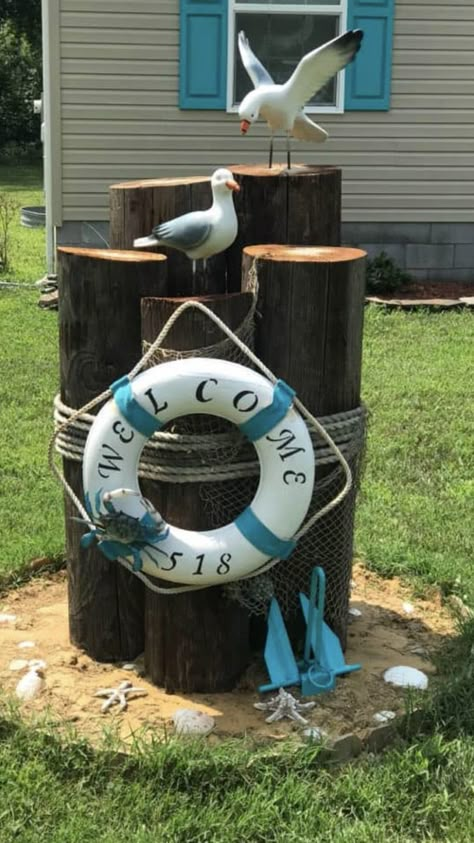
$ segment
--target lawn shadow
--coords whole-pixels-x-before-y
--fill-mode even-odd
[[[0,158],[0,192],[4,191],[11,192],[21,192],[31,190],[43,190],[43,168],[42,159],[28,159],[19,161]]]

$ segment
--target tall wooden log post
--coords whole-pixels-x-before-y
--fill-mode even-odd
[[[210,182],[207,177],[187,177],[137,181],[115,184],[110,187],[110,223],[109,240],[112,248],[131,249],[135,239],[150,234],[155,225],[194,210],[206,209],[212,204],[212,196]],[[194,274],[192,261],[184,254],[174,249],[159,248],[168,258],[169,293],[178,296],[190,296],[226,292],[226,262],[224,253],[208,259],[205,270],[202,261],[196,262],[196,270]]]
[[[296,165],[289,171],[279,165],[271,169],[254,166],[235,165],[230,167],[241,188],[239,193],[233,194],[238,220],[238,235],[236,241],[226,252],[209,259],[205,271],[199,261],[196,275],[192,274],[192,262],[182,253],[169,249],[159,249],[168,257],[170,290],[177,296],[197,295],[239,291],[241,280],[241,254],[243,246],[269,242],[282,244],[338,246],[340,241],[341,191],[341,172],[339,168]],[[112,248],[130,249],[135,238],[149,234],[155,225],[190,211],[208,208],[211,203],[211,191],[208,177],[186,177],[175,179],[162,179],[127,182],[112,185],[110,189],[110,241]]]
[[[165,687],[168,692],[214,692],[231,690],[247,665],[249,653],[248,614],[236,602],[226,599],[223,588],[218,586],[199,591],[167,596],[146,591],[145,634],[145,658],[147,673],[155,684]],[[217,526],[211,523],[200,493],[203,483],[171,483],[141,480],[142,490],[168,522],[185,529],[205,530]],[[174,324],[162,347],[182,350],[199,349],[221,341],[226,336],[206,315],[196,310],[189,310]],[[253,298],[248,292],[226,296],[204,297],[199,298],[234,330],[245,320]],[[149,298],[142,301],[142,334],[145,341],[152,342],[167,320],[181,303],[182,299]],[[193,417],[193,431],[208,430],[206,422]],[[230,428],[228,423],[212,419],[214,430]],[[234,515],[230,513],[224,522],[233,520]],[[208,486],[211,495],[215,483]],[[172,428],[179,431],[179,423]],[[158,581],[165,588],[166,583]]]
[[[360,405],[360,396],[366,253],[358,249],[334,248],[287,247],[279,245],[261,245],[244,248],[241,289],[247,289],[254,279],[252,268],[256,269],[258,280],[258,311],[262,317],[258,323],[255,341],[257,354],[272,371],[295,389],[299,398],[314,415],[321,416],[352,410]],[[353,492],[342,506],[345,529],[324,533],[323,565],[327,575],[327,618],[345,646],[347,627],[347,614],[350,586],[353,522],[355,501]],[[308,590],[308,580],[300,579],[300,572],[303,568],[296,555],[288,560],[285,574],[295,592]],[[317,467],[316,481],[320,480],[331,470],[324,466]],[[311,565],[318,564],[318,558],[308,560]],[[301,544],[304,553],[304,538]]]
[[[61,400],[71,408],[79,408],[109,387],[112,382],[129,371],[141,356],[140,302],[143,296],[167,293],[167,259],[160,254],[65,247],[58,249],[60,363]],[[134,658],[144,650],[144,595],[142,583],[92,546],[88,551],[80,547],[80,538],[88,528],[73,520],[79,514],[70,499],[65,496],[66,537],[69,583],[69,622],[71,641],[100,662]],[[83,500],[82,463],[64,458],[64,476],[77,495]]]

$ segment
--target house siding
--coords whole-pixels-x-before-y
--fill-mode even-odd
[[[216,166],[267,160],[268,134],[262,122],[253,127],[247,138],[240,138],[237,115],[214,111],[179,111],[178,106],[178,57],[179,27],[178,0],[134,0],[132,15],[129,0],[60,0],[60,48],[62,195],[63,221],[106,220],[108,216],[108,188],[111,183],[130,179],[210,173]],[[474,50],[474,4],[469,0],[397,0],[394,33],[391,109],[387,112],[349,112],[343,115],[321,115],[320,120],[331,136],[321,147],[295,143],[294,159],[307,163],[342,166],[343,172],[343,223],[407,223],[454,224],[474,222]],[[283,155],[283,142],[277,159]]]

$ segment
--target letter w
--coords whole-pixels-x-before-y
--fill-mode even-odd
[[[281,430],[276,438],[269,435],[266,437],[268,441],[279,443],[277,446],[277,450],[283,453],[279,453],[280,458],[283,462],[286,459],[291,457],[300,452],[304,452],[306,448],[294,446],[290,447],[295,440],[295,434],[289,429]]]
[[[120,471],[120,466],[116,464],[124,459],[113,447],[106,443],[103,443],[103,452],[100,458],[105,461],[98,464],[98,473],[101,478],[107,479],[111,474],[104,472],[116,471]],[[104,453],[107,448],[109,453]]]

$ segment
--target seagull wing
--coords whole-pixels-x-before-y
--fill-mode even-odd
[[[196,248],[206,241],[211,231],[211,224],[206,211],[195,211],[181,216],[169,221],[163,223],[153,228],[152,233],[162,245],[172,247],[185,252]]]
[[[285,85],[287,92],[293,101],[301,107],[327,83],[335,74],[346,66],[354,57],[360,47],[363,36],[362,30],[350,30],[304,56]]]
[[[273,86],[274,82],[271,76],[252,51],[244,31],[240,31],[238,35],[238,42],[239,50],[242,62],[255,88],[268,84]]]
[[[292,136],[299,140],[322,142],[326,140],[329,134],[322,128],[316,124],[306,115],[301,111],[297,115],[294,122],[292,132]]]

